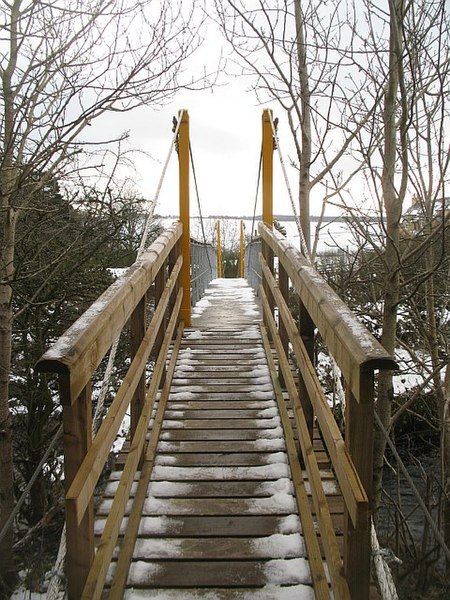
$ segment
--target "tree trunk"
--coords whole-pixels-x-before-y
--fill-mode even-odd
[[[0,258],[0,372],[0,531],[4,526],[14,506],[13,461],[11,426],[11,417],[9,409],[9,382],[11,363],[12,326],[12,289],[9,282],[13,272],[15,218],[12,210],[6,210],[3,226],[2,237],[2,246]],[[12,526],[0,544],[0,577],[6,584],[12,565],[12,555],[13,533]]]
[[[11,419],[9,408],[9,384],[11,365],[12,343],[12,324],[13,314],[11,285],[14,273],[14,255],[17,214],[12,202],[16,185],[16,170],[14,165],[15,95],[12,77],[17,65],[18,49],[18,26],[20,14],[21,0],[15,0],[10,8],[10,58],[1,78],[4,107],[4,129],[2,153],[3,159],[0,169],[0,230],[1,234],[0,259],[0,531],[4,527],[14,506],[14,482]],[[0,544],[0,581],[7,585],[12,566],[13,531],[11,527]]]
[[[442,513],[443,517],[442,521],[443,533],[447,547],[450,547],[450,361],[446,369],[446,374],[444,386],[444,400],[442,421],[441,438],[442,473],[443,491],[443,508]],[[446,568],[447,573],[450,577],[450,561],[446,561]]]
[[[399,83],[399,61],[401,61],[401,41],[399,37],[399,29],[402,10],[402,0],[394,0],[390,5],[390,48],[388,76],[383,117],[384,139],[384,160],[382,178],[383,199],[386,216],[386,242],[384,261],[386,271],[385,282],[382,337],[380,342],[390,354],[394,355],[396,344],[397,320],[397,306],[399,298],[399,227],[402,209],[402,196],[397,194],[395,183],[395,169],[397,157],[397,133],[396,112]],[[385,429],[389,431],[393,393],[393,371],[381,371],[378,377],[378,393],[376,410]],[[383,468],[386,440],[383,432],[376,427],[374,438],[374,462],[373,509],[375,520],[381,497]]]
[[[309,77],[307,65],[307,58],[304,34],[304,23],[302,10],[300,0],[296,0],[294,5],[295,9],[296,35],[298,62],[298,69],[300,84],[301,112],[301,156],[298,157],[299,161],[299,200],[300,222],[308,251],[309,252],[311,248],[310,235],[310,174],[311,152],[311,115],[310,108],[311,94],[309,86]]]

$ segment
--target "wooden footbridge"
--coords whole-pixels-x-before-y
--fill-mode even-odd
[[[118,279],[38,362],[39,370],[58,373],[64,425],[67,551],[66,560],[67,589],[69,599],[116,598],[285,600],[309,598],[370,598],[370,545],[374,369],[394,369],[394,362],[294,246],[272,230],[271,157],[274,137],[263,133],[263,220],[258,241],[247,248],[246,278],[260,280],[256,295],[245,279],[214,279],[214,270],[193,259],[189,230],[188,116],[183,112],[178,136],[181,220],[160,235],[125,275]],[[126,330],[128,353],[122,360],[127,369],[96,434],[92,437],[92,381],[99,366],[122,330]],[[314,363],[314,345],[317,334],[339,366],[346,392],[346,432],[343,440],[318,379]],[[100,501],[95,500],[116,436],[127,412],[131,412],[130,436],[102,488]],[[213,279],[191,313],[191,292],[201,274]],[[290,311],[294,301],[300,312],[295,318]]]

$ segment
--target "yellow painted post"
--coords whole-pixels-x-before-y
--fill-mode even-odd
[[[271,123],[272,111],[269,109],[264,109],[262,119],[262,175],[263,223],[272,230],[273,226],[273,153],[274,149],[273,134]],[[274,273],[274,253],[264,241],[262,244],[262,253],[273,275]],[[264,290],[267,296],[272,315],[274,315],[274,299],[267,284],[267,282],[264,278],[263,283]],[[266,318],[264,318],[264,324],[268,325]]]
[[[273,223],[273,152],[274,148],[273,139],[273,135],[270,117],[273,115],[271,109],[264,109],[262,119],[262,185],[263,207],[263,223],[272,229]]]
[[[190,263],[190,237],[189,182],[189,116],[187,110],[181,110],[178,140],[179,154],[179,192],[180,220],[183,226],[183,231],[180,241],[180,252],[183,258],[183,262],[180,274],[180,284],[183,289],[183,296],[180,311],[180,317],[188,328],[191,324],[191,286]]]
[[[217,221],[216,227],[217,235],[217,268],[218,278],[222,278],[222,255],[221,248],[220,227],[220,221]]]
[[[239,274],[240,278],[244,278],[244,223],[242,219],[240,222],[240,263]]]

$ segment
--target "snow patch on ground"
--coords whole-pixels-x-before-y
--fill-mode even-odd
[[[296,558],[305,553],[305,548],[304,541],[298,533],[292,534],[275,534],[267,537],[254,539],[251,543],[252,549],[257,556],[269,556],[274,559],[287,558]]]
[[[265,451],[284,450],[285,446],[283,439],[258,439],[254,441],[254,443],[256,449],[261,451]]]
[[[183,421],[169,420],[164,420],[163,423],[163,427],[165,428],[172,429],[176,429],[183,428]]]
[[[135,561],[137,562],[132,562],[129,570],[129,574],[128,578],[136,585],[142,585],[149,584],[156,575],[162,571],[163,567],[154,563],[149,563],[142,561]]]
[[[283,439],[283,431],[281,427],[277,427],[273,429],[271,429],[263,430],[259,432],[259,436],[260,438],[269,439],[275,439],[279,440]]]
[[[282,518],[280,521],[279,529],[282,534],[287,534],[299,532],[301,531],[301,525],[300,521],[299,516],[295,514],[292,514]]]
[[[279,463],[287,464],[288,462],[287,454],[284,452],[278,452],[276,453],[270,454],[267,458],[267,462],[270,464]]]
[[[278,409],[274,407],[275,408],[270,408],[259,411],[258,416],[261,418],[266,418],[278,416]]]
[[[173,455],[157,455],[155,462],[156,465],[172,465],[176,464],[177,460],[177,457]]]
[[[224,503],[228,503],[230,507],[237,504],[241,510],[250,515],[255,514],[276,515],[289,514],[293,513],[297,510],[295,501],[292,495],[283,493],[277,493],[270,497],[264,498],[239,499],[223,500]],[[145,501],[144,510],[145,514],[160,515],[182,515],[195,514],[196,510],[193,503],[188,504],[171,499],[162,499],[151,496]]]
[[[273,496],[280,493],[292,495],[294,494],[294,490],[291,481],[288,477],[283,477],[275,481],[265,482],[258,487],[258,491],[261,493],[268,494]]]
[[[305,558],[296,558],[287,560],[281,559],[271,560],[264,564],[264,572],[268,583],[283,584],[288,584],[311,583],[311,577],[309,567]]]
[[[157,497],[159,496],[164,497],[177,497],[183,494],[188,494],[192,488],[192,486],[190,483],[182,482],[183,483],[168,481],[151,481],[149,487],[149,495]]]
[[[194,330],[196,331],[191,331],[186,334],[185,335],[186,339],[191,340],[196,340],[203,339],[208,336],[206,336],[199,330]]]
[[[181,401],[185,401],[192,400],[196,398],[197,398],[197,394],[193,393],[189,391],[171,391],[169,396],[169,400],[172,400],[177,402]]]

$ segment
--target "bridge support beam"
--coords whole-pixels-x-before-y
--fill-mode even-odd
[[[190,155],[189,146],[189,116],[187,110],[181,110],[178,142],[179,152],[179,198],[180,220],[183,226],[183,230],[180,242],[180,251],[183,258],[183,263],[180,274],[180,283],[183,290],[183,297],[180,312],[180,317],[188,328],[191,324],[191,293],[190,252],[190,208],[189,179],[189,159]]]
[[[272,113],[271,109],[264,109],[262,117],[262,188],[263,210],[262,219],[264,224],[271,229],[273,228],[273,159],[274,143],[272,127],[271,123]],[[270,247],[263,242],[262,245],[262,253],[273,275],[274,273],[274,254]],[[274,300],[266,281],[263,282],[264,291],[267,296],[272,315],[274,315]],[[264,316],[264,324],[268,328],[268,322]]]
[[[262,186],[263,208],[263,222],[268,228],[273,228],[273,157],[274,145],[271,121],[272,111],[269,109],[264,109],[262,119]]]
[[[239,276],[240,278],[244,278],[244,254],[245,250],[244,245],[245,245],[244,234],[244,223],[242,219],[240,222],[240,245],[239,266]]]

